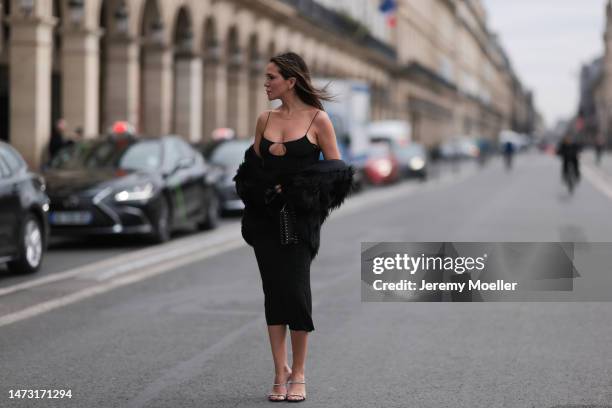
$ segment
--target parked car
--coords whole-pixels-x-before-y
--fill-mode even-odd
[[[0,141],[0,263],[6,263],[9,270],[14,273],[32,273],[37,271],[41,266],[48,241],[49,227],[47,221],[47,212],[49,208],[49,199],[45,192],[46,186],[42,177],[29,171],[25,162],[19,153],[8,144]]]
[[[409,178],[415,177],[424,180],[427,178],[428,166],[428,157],[427,152],[424,146],[418,143],[410,143],[406,145],[397,145],[394,143],[392,150],[398,161],[402,177]]]
[[[125,135],[101,137],[97,139],[78,142],[60,151],[45,171],[50,204],[49,221],[52,235],[143,234],[148,236],[155,242],[163,242],[170,239],[172,231],[178,228],[196,226],[200,229],[210,229],[216,227],[218,220],[218,201],[212,184],[208,178],[207,168],[200,154],[178,136],[167,136],[159,138],[139,138]]]
[[[391,150],[389,143],[381,141],[377,142],[372,142],[370,146],[367,160],[364,168],[366,179],[369,183],[374,185],[389,184],[398,181],[400,177],[399,165]]]
[[[215,177],[215,189],[218,196],[221,210],[224,213],[244,210],[244,204],[237,194],[234,181],[232,180],[240,164],[244,158],[244,153],[249,147],[253,143],[253,139],[233,139],[231,140],[218,140],[196,145],[196,149],[201,152],[204,158],[218,174]]]
[[[400,178],[406,178],[417,177],[424,181],[427,176],[427,167],[428,161],[427,152],[423,145],[417,143],[413,143],[406,139],[402,139],[382,137],[374,137],[370,140],[374,143],[384,143],[388,144],[391,153],[396,160],[398,165]]]

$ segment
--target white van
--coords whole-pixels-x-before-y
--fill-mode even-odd
[[[336,135],[339,141],[348,142],[350,151],[353,157],[365,156],[369,148],[369,141],[367,137],[367,125],[370,119],[370,111],[371,99],[369,85],[365,82],[357,80],[351,80],[328,78],[316,78],[312,80],[314,85],[321,88],[327,87],[327,91],[334,96],[334,101],[324,101],[323,104],[325,110],[329,116],[334,127]]]
[[[384,120],[382,121],[374,121],[369,123],[368,128],[368,137],[370,140],[375,139],[390,139],[395,141],[399,145],[405,145],[411,143],[411,127],[408,122],[399,120]]]

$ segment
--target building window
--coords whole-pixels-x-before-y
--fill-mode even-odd
[[[454,82],[454,65],[451,60],[447,57],[443,55],[440,59],[439,72],[440,75],[445,79],[450,82]]]

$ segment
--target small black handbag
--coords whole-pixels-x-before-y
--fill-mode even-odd
[[[298,239],[296,231],[296,217],[295,213],[291,207],[284,204],[280,211],[280,239],[281,245],[287,245],[294,244],[298,243]]]

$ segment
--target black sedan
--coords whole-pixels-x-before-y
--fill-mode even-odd
[[[236,211],[240,211],[244,209],[244,204],[237,194],[234,181],[232,180],[241,162],[243,161],[245,152],[253,142],[253,139],[235,139],[231,140],[227,140],[213,141],[195,146],[202,154],[208,163],[219,173],[216,178],[216,190],[220,200],[220,207],[223,212],[228,213]]]
[[[136,138],[128,136],[113,136],[80,142],[67,147],[58,154],[44,174],[51,203],[49,218],[52,235],[145,234],[155,242],[166,242],[174,229],[196,226],[200,229],[212,229],[218,224],[218,200],[208,176],[208,169],[198,152],[179,137],[169,136],[158,138]]]
[[[6,143],[0,142],[0,263],[7,263],[9,270],[14,273],[31,273],[37,271],[41,266],[44,253],[46,249],[48,233],[47,214],[49,207],[49,200],[45,192],[45,184],[42,177],[29,171],[25,162],[16,150]]]

